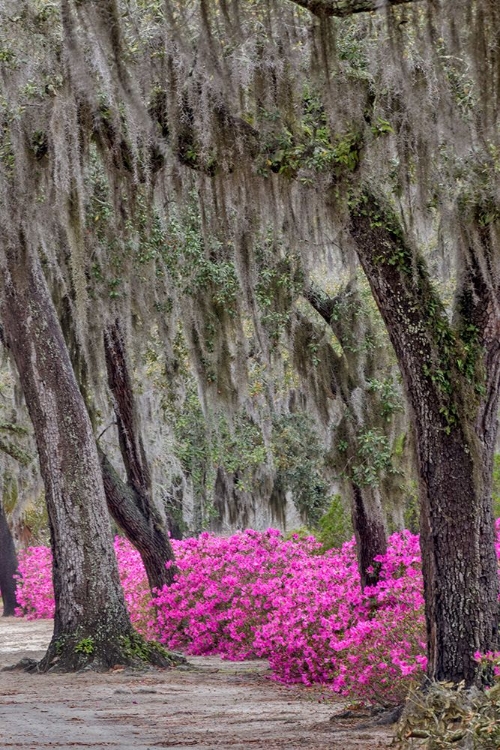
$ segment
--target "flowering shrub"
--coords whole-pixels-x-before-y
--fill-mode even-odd
[[[53,618],[54,614],[54,598],[52,580],[52,557],[50,549],[42,547],[29,547],[18,554],[18,567],[22,577],[18,576],[17,599],[20,606],[16,611],[16,615],[24,615],[29,619]]]
[[[382,569],[380,585],[361,593],[354,541],[344,544],[342,548],[319,556],[315,539],[284,541],[278,532],[270,530],[262,534],[249,530],[224,540],[206,534],[176,545],[180,575],[175,585],[161,591],[157,600],[159,637],[169,648],[180,648],[194,654],[217,653],[232,659],[268,657],[275,679],[284,682],[323,683],[348,696],[387,704],[398,703],[411,686],[422,677],[425,668],[424,617],[418,538],[406,532],[391,537],[387,554],[379,559]]]
[[[139,552],[125,539],[121,537],[116,537],[114,544],[118,565],[120,579],[124,592],[125,600],[132,624],[141,634],[150,639],[156,638],[156,632],[154,620],[154,613],[150,607],[151,596],[147,578]]]
[[[263,533],[250,530],[225,538],[217,538],[207,533],[174,545],[180,574],[176,583],[160,592],[157,599],[159,637],[169,648],[182,648],[193,654],[217,653],[231,659],[253,658],[262,654],[254,642],[257,633],[275,607],[282,590],[294,576],[294,571],[303,569],[308,561],[315,560],[320,546],[314,539],[284,541],[279,531],[271,529]]]
[[[493,670],[495,678],[500,678],[500,652],[496,651],[491,651],[481,654],[478,650],[474,655],[475,660],[479,663],[482,669],[486,671]]]
[[[356,623],[359,617],[367,615],[368,610],[360,589],[354,541],[343,544],[341,551],[331,551],[323,556],[304,557],[296,568],[289,570],[286,582],[276,592],[273,609],[256,634],[256,650],[259,655],[268,657],[276,679],[285,682],[326,683],[332,680],[337,672],[336,658],[330,644],[334,642]]]
[[[405,531],[390,538],[387,553],[376,558],[381,564],[380,582],[376,586],[365,589],[365,596],[369,599],[371,611],[369,617],[362,617],[347,631],[342,639],[330,644],[339,660],[337,674],[332,683],[334,689],[350,697],[384,705],[401,703],[411,687],[420,682],[426,667],[427,660],[425,655],[423,582],[420,566],[420,550],[417,536]]]
[[[425,669],[424,608],[418,538],[406,531],[391,536],[386,554],[376,559],[382,565],[379,584],[361,592],[353,540],[339,549],[320,554],[321,545],[313,538],[284,540],[279,532],[271,529],[262,533],[249,530],[221,539],[207,533],[181,542],[173,541],[179,572],[176,582],[158,592],[153,610],[141,558],[127,541],[117,538],[115,544],[121,580],[132,621],[139,632],[162,641],[169,648],[181,649],[193,654],[219,654],[232,660],[260,657],[268,658],[275,679],[284,682],[322,683],[353,699],[389,705],[400,703],[410,688],[421,680]],[[52,617],[53,611],[49,549],[32,547],[20,555],[21,582],[18,596],[23,613],[30,617]],[[500,558],[500,521],[497,521],[497,551]]]

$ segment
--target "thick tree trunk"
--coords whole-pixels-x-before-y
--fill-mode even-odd
[[[449,436],[443,429],[417,419],[417,463],[419,472],[421,504],[421,543],[425,593],[429,664],[427,673],[432,680],[460,682],[463,678],[468,685],[474,682],[477,670],[474,653],[495,650],[498,643],[498,578],[493,515],[491,500],[491,474],[488,470],[494,456],[489,447],[470,437],[457,426]]]
[[[16,597],[16,580],[14,576],[17,572],[17,558],[14,543],[3,507],[0,501],[0,590],[3,601],[3,616],[13,616],[18,605]]]
[[[15,362],[34,429],[45,488],[53,556],[53,578],[56,606],[53,638],[39,669],[75,670],[90,662],[97,668],[106,668],[131,661],[131,644],[137,636],[132,629],[125,605],[112,544],[110,523],[106,508],[101,469],[89,418],[73,372],[56,314],[37,255],[27,248],[21,235],[18,248],[7,250],[1,284],[1,314],[6,342]]]
[[[109,386],[112,394],[117,422],[120,449],[128,481],[123,481],[102,448],[97,446],[103,474],[103,480],[108,510],[113,519],[141,555],[147,574],[151,592],[171,583],[175,575],[174,556],[170,542],[166,523],[154,505],[152,494],[151,476],[140,430],[140,421],[136,409],[133,388],[129,373],[124,342],[119,321],[117,320],[106,328],[104,336],[104,347]],[[60,320],[74,371],[92,423],[95,429],[96,413],[89,387],[87,363],[79,345],[67,299],[63,298],[60,303]]]
[[[174,563],[175,558],[169,539],[166,521],[155,506],[152,491],[151,475],[141,435],[139,422],[127,360],[124,342],[119,320],[107,327],[104,337],[105,354],[109,385],[113,398],[121,453],[127,476],[127,485],[123,482],[101,450],[101,456],[104,484],[109,511],[116,522],[123,530],[129,540],[139,551],[145,567],[151,591],[172,583],[177,572]]]
[[[464,325],[452,329],[432,287],[424,262],[407,247],[394,217],[370,196],[365,196],[352,214],[352,232],[361,261],[395,349],[412,409],[416,441],[420,492],[422,561],[425,592],[428,647],[428,675],[430,679],[474,684],[479,678],[474,653],[496,650],[498,643],[498,577],[491,496],[492,461],[496,437],[500,370],[500,355],[498,305],[490,300],[487,284],[481,289],[481,271],[470,267],[462,282],[462,298],[468,299],[468,309],[461,311]],[[472,331],[475,339],[467,342],[461,329],[468,335]],[[480,380],[481,369],[485,374],[483,385]]]

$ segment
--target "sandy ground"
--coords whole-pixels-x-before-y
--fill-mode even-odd
[[[21,748],[25,750],[91,748],[116,748],[122,750],[152,750],[160,748],[211,750],[253,748],[257,750],[291,749],[326,750],[371,750],[387,747],[391,740],[390,728],[360,728],[359,721],[331,719],[344,705],[316,688],[282,686],[270,680],[266,661],[233,663],[212,657],[190,657],[190,664],[172,670],[131,673],[126,670],[105,674],[86,672],[70,675],[41,675],[12,671],[0,671],[0,749]],[[50,621],[29,621],[12,618],[0,618],[0,668],[13,664],[23,657],[40,658],[50,638],[52,626]]]

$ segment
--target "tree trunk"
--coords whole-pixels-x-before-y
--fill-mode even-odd
[[[61,670],[75,670],[91,662],[96,669],[131,661],[131,645],[138,637],[133,631],[125,605],[112,543],[110,523],[106,508],[101,469],[89,418],[76,382],[57,317],[37,255],[27,248],[22,235],[18,247],[7,249],[1,284],[1,314],[6,342],[15,362],[34,429],[47,502],[53,557],[53,579],[56,605],[53,639],[38,669],[45,671],[54,667]]]
[[[109,510],[116,523],[122,528],[129,540],[141,554],[152,592],[172,583],[176,573],[174,553],[170,544],[166,522],[154,504],[150,471],[142,439],[131,379],[129,373],[124,342],[119,320],[107,327],[104,337],[105,354],[109,386],[113,397],[121,453],[127,476],[127,485],[122,481],[103,452],[100,451],[106,497]]]
[[[368,586],[375,586],[379,579],[381,565],[374,558],[383,555],[387,552],[387,533],[380,505],[374,501],[372,487],[361,487],[351,480],[350,484],[352,496],[352,520],[356,541],[357,555],[361,586],[363,590]]]
[[[152,593],[173,582],[176,570],[173,564],[174,556],[165,527],[159,518],[160,524],[156,525],[152,519],[156,514],[156,510],[148,519],[143,513],[137,502],[137,497],[130,485],[123,482],[103,451],[99,449],[106,498],[109,511],[114,520],[123,531],[129,540],[139,552],[145,568],[150,588]],[[166,563],[171,563],[167,568]]]
[[[14,576],[17,572],[17,558],[14,543],[3,507],[0,501],[0,590],[3,601],[3,616],[13,616],[18,605],[16,597],[16,580]]]
[[[449,435],[443,430],[418,417],[416,423],[417,447],[417,461],[420,482],[422,562],[423,566],[429,661],[428,674],[432,680],[460,682],[464,678],[467,685],[474,682],[477,670],[474,653],[495,650],[498,644],[498,573],[495,546],[494,520],[491,499],[491,472],[493,451],[457,427]],[[466,425],[471,433],[473,425]]]
[[[140,554],[146,571],[151,592],[171,584],[175,575],[174,556],[168,534],[168,527],[153,502],[150,471],[143,444],[126,355],[120,324],[118,320],[106,328],[104,336],[104,347],[109,386],[112,393],[117,424],[120,449],[127,476],[127,482],[123,481],[102,448],[98,444],[98,452],[102,469],[105,493],[108,510],[113,519]],[[90,389],[87,362],[79,344],[69,304],[65,296],[60,302],[59,317],[75,375],[94,429],[97,423],[95,407]]]
[[[491,496],[492,466],[496,436],[500,372],[500,354],[498,305],[489,298],[489,286],[483,282],[481,265],[473,266],[474,250],[470,250],[458,300],[459,318],[452,328],[430,282],[425,264],[405,243],[403,233],[394,216],[371,196],[365,194],[351,214],[351,229],[360,259],[395,349],[413,413],[420,492],[421,542],[428,644],[428,675],[430,679],[471,685],[479,679],[474,653],[496,650],[498,643],[498,575]]]

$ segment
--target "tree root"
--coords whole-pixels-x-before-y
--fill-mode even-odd
[[[154,641],[148,641],[133,630],[125,635],[111,636],[98,639],[90,634],[84,637],[74,635],[53,637],[44,657],[38,662],[28,658],[21,659],[18,663],[5,669],[40,673],[55,672],[61,673],[87,671],[105,672],[120,666],[134,669],[157,668],[172,668],[187,662],[182,654],[167,651],[162,645]]]

